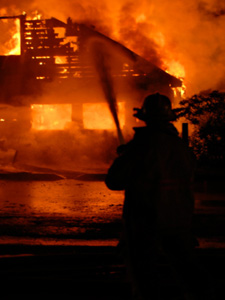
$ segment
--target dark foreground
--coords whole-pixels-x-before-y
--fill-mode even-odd
[[[7,173],[1,176],[0,252],[1,300],[14,299],[18,294],[24,299],[54,299],[58,297],[65,299],[94,299],[103,300],[120,299],[131,299],[131,287],[127,281],[125,268],[116,246],[119,235],[123,196],[120,192],[116,195],[104,189],[103,178],[102,174],[63,174],[63,179],[48,175],[39,174],[31,175],[24,173],[11,175]],[[208,179],[200,176],[195,184],[196,204],[194,220],[194,230],[199,242],[195,250],[195,259],[203,272],[209,274],[216,299],[220,300],[225,299],[225,240],[224,236],[225,220],[225,193],[224,178],[212,178]],[[162,300],[184,300],[179,286],[171,275],[170,267],[162,261],[159,267],[162,288],[160,293]],[[45,194],[49,189],[57,192],[52,198]],[[9,190],[12,186],[17,187],[15,191]]]
[[[98,300],[125,299],[131,299],[131,287],[126,280],[125,272],[125,268],[121,259],[118,255],[115,247],[97,246],[91,246],[87,247],[77,246],[63,247],[55,246],[47,247],[28,246],[26,247],[17,247],[17,254],[31,253],[26,255],[9,256],[1,259],[1,299],[15,299],[15,295],[22,295],[24,299],[54,299],[59,296],[65,299],[94,299]],[[211,278],[211,285],[215,292],[215,299],[224,299],[225,295],[224,293],[225,279],[224,271],[225,265],[225,253],[224,249],[197,249],[195,253],[195,258],[203,272],[207,272]],[[162,298],[167,300],[174,299],[184,300],[180,287],[171,276],[169,267],[162,264],[160,267],[161,281],[162,288],[160,293]]]

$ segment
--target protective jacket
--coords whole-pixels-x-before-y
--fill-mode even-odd
[[[143,127],[136,128],[134,137],[130,142],[123,146],[123,151],[115,160],[109,169],[105,182],[109,189],[116,190],[125,190],[125,199],[123,211],[123,217],[127,227],[134,238],[142,232],[148,234],[154,232],[185,232],[190,230],[194,205],[194,199],[191,185],[192,181],[195,163],[194,157],[191,151],[187,145],[178,135],[176,128],[170,122],[159,122]]]

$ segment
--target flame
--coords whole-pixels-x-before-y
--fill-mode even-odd
[[[14,29],[12,29],[11,36],[10,40],[5,45],[8,50],[7,50],[2,54],[5,55],[21,55],[21,44],[20,25],[20,19],[18,18],[14,20]],[[36,20],[41,20],[42,16],[38,11],[33,12],[35,13],[31,13],[34,15],[31,19]],[[10,20],[5,19],[4,22],[10,22]],[[25,11],[21,13],[24,15],[26,15]],[[32,39],[32,37],[27,37],[27,39]],[[6,14],[7,10],[3,13]]]
[[[71,43],[70,44],[73,49],[73,51],[77,51],[78,49],[78,44],[77,37],[75,36],[67,36],[66,38],[64,34],[64,42],[63,44]]]
[[[184,98],[184,97],[186,93],[186,85],[184,84],[185,72],[184,66],[178,61],[176,60],[167,61],[165,62],[167,66],[166,72],[178,78],[182,81],[182,86],[180,87],[173,87],[172,89],[174,94],[174,98],[178,98],[179,99]]]
[[[64,130],[67,124],[68,123],[72,121],[72,105],[70,104],[57,104],[52,105],[46,104],[34,104],[31,106],[32,114],[32,129],[39,130]]]
[[[68,64],[67,57],[65,56],[56,56],[54,57],[55,59],[55,63],[58,65]],[[64,67],[63,66],[59,72],[62,74],[67,73],[68,71],[68,69]]]
[[[117,40],[122,42],[127,47],[141,55],[144,54],[144,47],[149,48],[152,40],[154,42],[153,48],[156,44],[158,48],[158,55],[161,56],[162,64],[166,66],[166,72],[179,78],[185,78],[185,73],[184,66],[178,61],[174,59],[168,59],[168,55],[172,57],[169,49],[164,49],[166,44],[166,40],[163,34],[157,27],[153,25],[149,27],[149,22],[147,14],[143,11],[138,10],[130,22],[132,22],[132,26],[131,26],[128,19],[123,26],[131,27],[131,33],[126,35],[126,39],[123,38],[123,29],[117,27],[122,24],[118,23],[117,22],[112,34],[112,38],[116,37]],[[15,31],[12,36],[9,47],[10,49],[6,55],[20,55],[20,20],[16,18],[15,23],[16,27]],[[65,29],[57,28],[55,30],[58,35],[64,37],[64,44],[69,42],[72,46],[74,51],[78,50],[77,37],[65,37]],[[130,34],[135,32],[139,35],[143,36],[142,38],[145,43],[142,43],[142,41],[135,43],[129,37]],[[40,20],[43,16],[36,10],[30,18],[32,20]],[[64,59],[58,56],[55,59],[56,64],[64,64]],[[143,33],[145,29],[149,29],[150,33]],[[61,71],[66,74],[67,70],[66,69]],[[27,40],[33,38],[31,37],[27,37]],[[149,40],[149,46],[147,43]],[[129,28],[126,30],[129,31]]]
[[[55,63],[58,64],[67,64],[67,57],[65,56],[56,56],[54,57],[55,59]]]
[[[20,21],[19,19],[15,19],[15,23],[14,23],[16,28],[14,34],[13,32],[12,37],[8,43],[8,47],[11,49],[4,55],[19,55],[21,54],[20,43]]]
[[[83,120],[84,128],[89,129],[114,130],[116,130],[116,127],[109,109],[107,103],[84,103],[83,106]],[[119,102],[118,105],[118,116],[120,123],[121,128],[123,128],[125,124],[125,103],[123,102]]]
[[[37,11],[34,12],[34,17],[31,19],[36,20],[41,20],[42,16],[42,14]]]
[[[184,79],[185,77],[185,71],[184,67],[179,61],[175,60],[171,59],[173,60],[168,61],[167,59],[165,62],[165,63],[167,67],[165,71],[172,75],[173,75],[181,79]]]
[[[183,83],[181,87],[172,87],[173,92],[174,96],[174,98],[180,100],[185,97],[186,93],[186,87]]]
[[[68,17],[71,17],[73,21],[83,24],[93,25],[96,30],[123,44],[131,50],[160,67],[166,66],[165,60],[170,61],[179,57],[178,61],[184,66],[186,75],[184,80],[188,82],[188,95],[192,94],[208,89],[224,89],[224,62],[225,44],[222,38],[225,24],[224,11],[224,1],[196,1],[192,0],[187,3],[183,1],[160,1],[156,0],[150,1],[146,0],[136,1],[118,0],[113,2],[113,6],[111,0],[104,0],[99,2],[95,0],[79,1],[72,0],[62,4],[60,0],[50,1],[45,1],[41,0],[36,2],[20,1],[16,5],[12,6],[12,1],[4,1],[1,10],[1,15],[20,14],[20,10],[27,9],[30,13],[34,7],[45,13],[46,18],[54,17],[65,22]],[[153,49],[155,51],[153,59],[151,53]],[[156,62],[154,58],[160,59]],[[11,13],[14,9],[15,13]],[[179,74],[178,76],[185,77]]]

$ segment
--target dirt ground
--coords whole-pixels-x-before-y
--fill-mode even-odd
[[[15,294],[23,295],[23,299],[53,299],[59,294],[68,300],[73,294],[78,299],[96,299],[101,300],[130,299],[130,287],[125,278],[125,269],[116,247],[120,233],[124,192],[109,191],[103,182],[106,170],[78,171],[74,172],[68,171],[54,172],[50,170],[26,168],[22,170],[9,169],[0,170],[0,275],[4,278],[2,291],[6,292],[3,300],[15,299]],[[210,275],[219,300],[224,287],[225,247],[224,229],[225,221],[225,199],[224,184],[216,181],[212,183],[202,180],[195,185],[195,204],[194,227],[199,244],[196,248],[195,255],[200,264]],[[168,290],[164,290],[166,295],[163,299],[172,300],[177,290],[177,286],[169,295]],[[10,285],[14,287],[10,292],[6,286]]]
[[[107,170],[92,170],[92,172],[53,172],[53,170],[44,170],[23,171],[16,169],[4,169],[0,174],[0,244],[63,245],[97,244],[111,245],[115,245],[119,236],[124,195],[124,191],[110,191],[106,186],[104,182],[104,177]],[[207,183],[203,181],[196,186],[195,193],[195,215],[194,222],[199,241],[201,247],[208,247],[225,248],[225,243],[222,229],[224,224],[225,214],[225,194],[223,190],[219,190],[216,186],[212,189]]]
[[[96,180],[92,174],[92,180],[66,179],[45,180],[44,176],[42,180],[7,180],[0,180],[0,217],[1,221],[0,226],[0,243],[6,243],[49,244],[72,244],[81,243],[80,239],[95,240],[108,240],[108,243],[112,244],[117,235],[121,218],[123,201],[123,192],[112,192],[108,190],[103,181]]]

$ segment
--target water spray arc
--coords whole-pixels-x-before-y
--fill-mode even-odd
[[[92,47],[92,51],[94,64],[100,80],[100,83],[102,87],[104,94],[105,98],[107,102],[111,113],[116,126],[118,138],[120,144],[124,144],[125,143],[120,124],[118,117],[118,107],[115,93],[114,89],[113,80],[110,67],[108,61],[108,54],[105,48],[104,49],[104,44],[100,42],[93,42]]]

